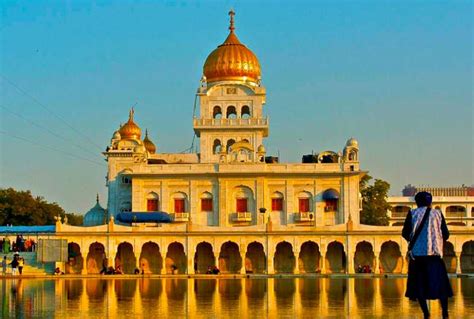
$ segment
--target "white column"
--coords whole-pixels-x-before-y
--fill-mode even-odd
[[[459,274],[462,272],[461,267],[461,259],[460,259],[462,251],[457,251],[455,252],[456,256],[456,273]]]
[[[379,259],[380,251],[377,250],[376,252],[374,249],[374,259],[375,257],[374,268],[375,268],[374,271],[375,274],[380,274],[380,263]]]

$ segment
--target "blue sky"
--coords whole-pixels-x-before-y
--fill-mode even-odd
[[[105,185],[106,165],[100,153],[107,145],[114,130],[127,119],[128,109],[136,103],[136,120],[141,127],[148,129],[160,152],[177,152],[189,147],[193,138],[192,117],[194,96],[206,57],[227,35],[229,7],[236,9],[236,34],[259,58],[268,95],[265,112],[270,118],[270,136],[266,142],[268,154],[279,154],[282,161],[298,162],[303,154],[328,150],[341,151],[348,137],[355,136],[360,142],[362,168],[392,184],[392,194],[399,194],[405,184],[447,186],[473,183],[473,61],[472,57],[473,21],[472,1],[150,1],[7,1],[2,1],[0,68],[1,159],[0,186],[27,189],[61,205],[69,212],[84,212],[94,204],[95,193],[100,193],[104,205],[107,191]]]

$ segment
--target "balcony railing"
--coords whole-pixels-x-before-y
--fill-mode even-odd
[[[185,222],[189,221],[189,213],[185,212],[181,212],[183,213],[174,213],[174,221],[177,222]]]
[[[248,222],[252,221],[252,213],[250,212],[236,212],[235,214],[234,221],[239,222]]]
[[[202,126],[220,126],[218,125],[227,126],[240,126],[244,125],[257,126],[268,126],[268,118],[264,117],[265,118],[248,118],[246,119],[242,118],[228,119],[230,118],[212,119],[198,118],[194,118],[193,123],[195,127]]]
[[[312,212],[299,212],[295,214],[295,221],[298,222],[308,222],[314,220],[314,213]]]

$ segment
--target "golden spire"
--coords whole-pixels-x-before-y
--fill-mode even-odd
[[[156,152],[156,147],[153,142],[149,139],[148,134],[147,128],[145,132],[145,137],[143,141],[145,147],[147,151],[151,154],[155,154]]]
[[[122,126],[121,127],[119,131],[120,134],[122,139],[131,139],[140,140],[141,136],[141,131],[139,127],[134,122],[134,108],[132,107],[129,113],[129,118],[127,123],[126,123]]]
[[[241,43],[234,32],[235,28],[234,19],[235,13],[232,8],[228,13],[230,17],[229,30],[230,30],[229,34],[223,43],[217,47],[214,51],[210,53],[206,60],[203,68],[203,72],[208,82],[225,81],[250,82],[258,83],[261,75],[260,65],[258,60],[254,53]]]
[[[233,32],[235,30],[234,23],[234,19],[235,13],[233,9],[231,9],[228,14],[229,14],[230,18],[230,24],[229,28],[230,32]]]

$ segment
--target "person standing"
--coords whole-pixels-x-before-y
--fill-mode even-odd
[[[10,264],[12,268],[12,275],[15,276],[17,275],[18,265],[18,257],[15,255],[11,263]]]
[[[18,270],[20,275],[22,275],[22,271],[24,266],[24,258],[22,257],[18,257]]]
[[[448,318],[448,298],[453,296],[452,290],[447,273],[446,267],[442,258],[443,254],[443,242],[447,240],[449,236],[449,232],[443,214],[439,210],[431,208],[432,196],[429,192],[420,192],[416,194],[415,199],[418,208],[411,210],[407,215],[402,231],[402,235],[409,243],[408,249],[409,263],[406,296],[411,300],[418,300],[420,306],[423,312],[425,318],[429,318],[430,314],[428,309],[426,299],[430,300],[439,299],[441,304],[443,318]]]

